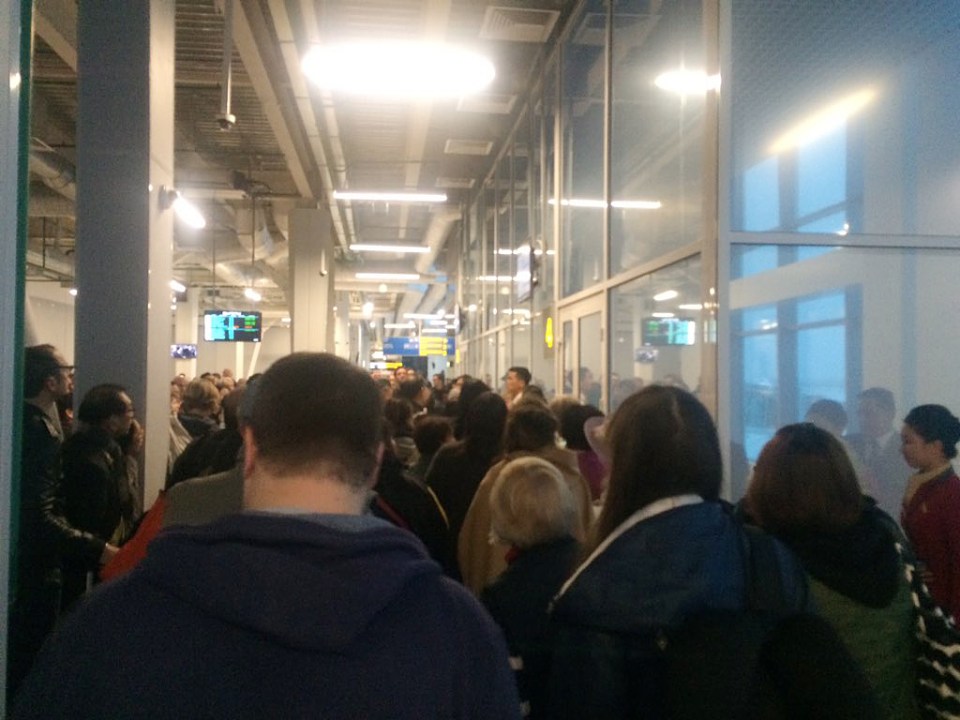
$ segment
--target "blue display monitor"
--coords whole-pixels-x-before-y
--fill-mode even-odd
[[[212,310],[204,311],[204,340],[210,342],[260,342],[262,333],[262,314],[258,311]]]

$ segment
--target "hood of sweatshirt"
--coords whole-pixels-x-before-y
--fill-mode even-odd
[[[247,513],[225,517],[207,526],[173,528],[160,534],[152,544],[140,570],[157,589],[195,607],[198,611],[261,634],[294,649],[345,651],[381,613],[386,611],[397,596],[412,590],[421,582],[439,581],[440,567],[426,555],[421,543],[412,535],[371,517],[353,526],[328,525],[300,516]]]

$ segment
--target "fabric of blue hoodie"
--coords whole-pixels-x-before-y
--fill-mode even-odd
[[[467,590],[446,578],[413,535],[371,517],[295,516],[249,513],[225,517],[211,525],[168,529],[153,542],[143,563],[129,575],[100,587],[74,613],[46,647],[15,704],[13,718],[519,718],[519,703],[502,634]]]

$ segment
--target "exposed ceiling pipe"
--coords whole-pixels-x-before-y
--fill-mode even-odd
[[[426,273],[434,263],[440,251],[446,242],[447,238],[452,227],[461,217],[459,209],[447,209],[434,212],[424,236],[424,242],[430,249],[429,253],[424,253],[418,256],[415,267],[417,272]]]
[[[422,297],[416,312],[434,314],[445,308],[444,303],[447,293],[447,285],[432,285]]]
[[[31,147],[29,155],[29,169],[41,178],[44,184],[67,198],[76,199],[76,173],[75,166],[67,159],[52,149],[36,147]]]

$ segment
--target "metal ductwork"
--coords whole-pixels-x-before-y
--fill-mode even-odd
[[[76,169],[72,163],[54,150],[38,147],[31,147],[29,157],[29,169],[42,179],[43,183],[53,190],[67,198],[76,199]]]
[[[425,273],[430,269],[444,245],[451,229],[456,222],[462,218],[459,209],[448,209],[435,212],[432,216],[424,237],[424,243],[430,248],[430,252],[420,255],[416,262],[416,272]]]

